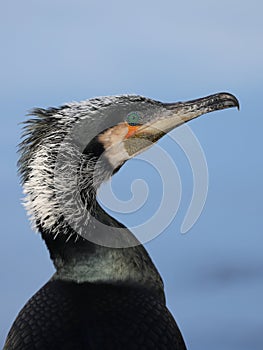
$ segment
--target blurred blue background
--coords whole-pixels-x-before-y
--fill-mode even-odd
[[[207,159],[210,180],[208,196],[202,215],[192,229],[185,235],[180,235],[180,227],[190,201],[193,186],[191,172],[184,154],[166,137],[160,141],[161,146],[173,157],[180,173],[183,188],[182,201],[177,216],[164,233],[146,245],[165,282],[168,305],[180,326],[189,350],[235,350],[263,350],[263,265],[262,204],[263,193],[262,130],[263,44],[262,1],[210,1],[206,0],[177,2],[165,0],[160,2],[135,0],[131,2],[119,1],[50,0],[42,1],[25,0],[20,2],[2,2],[0,11],[1,61],[1,182],[0,309],[0,346],[4,343],[7,332],[18,312],[31,295],[44,284],[54,271],[44,244],[36,233],[32,232],[21,201],[22,193],[16,172],[16,146],[19,142],[20,130],[19,122],[23,121],[28,110],[35,106],[44,107],[60,105],[67,101],[80,100],[100,95],[134,93],[169,102],[195,98],[221,91],[230,91],[238,97],[241,103],[241,111],[229,110],[214,113],[192,121],[189,125],[201,143]],[[138,167],[137,159],[128,162],[113,180],[113,186],[122,199],[129,198],[131,188],[127,173],[132,179],[147,177],[149,187],[159,200],[160,179],[151,174],[151,166]],[[129,218],[119,214],[120,220],[129,225]]]

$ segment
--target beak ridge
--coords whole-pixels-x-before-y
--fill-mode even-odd
[[[240,105],[238,100],[233,94],[225,92],[220,92],[222,93],[219,93],[200,98],[184,102],[170,103],[164,103],[164,106],[168,109],[174,110],[182,108],[189,109],[193,109],[200,110],[204,108],[204,113],[201,114],[207,113],[205,109],[210,109],[209,112],[222,109],[229,108],[237,107],[239,111]]]

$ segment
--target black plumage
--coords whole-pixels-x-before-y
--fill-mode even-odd
[[[149,349],[164,350],[185,349],[184,342],[176,323],[165,305],[164,298],[142,288],[129,286],[87,283],[79,284],[73,282],[51,281],[39,290],[29,301],[13,325],[13,330],[6,344],[6,349],[48,349],[52,350],[63,349],[67,350],[82,349],[90,350],[95,349],[139,349]]]

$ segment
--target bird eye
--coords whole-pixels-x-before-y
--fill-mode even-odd
[[[129,125],[134,126],[139,125],[137,124],[141,124],[141,117],[139,113],[137,112],[130,112],[127,116],[127,118],[126,118]]]

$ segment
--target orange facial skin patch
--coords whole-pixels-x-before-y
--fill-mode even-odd
[[[126,139],[133,135],[138,129],[140,126],[138,125],[139,126],[134,126],[127,124],[128,131],[125,137]]]

